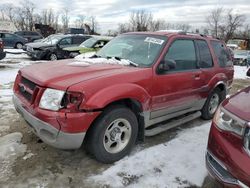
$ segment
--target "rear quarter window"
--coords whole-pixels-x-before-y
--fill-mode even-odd
[[[216,56],[219,66],[222,67],[232,66],[232,64],[231,57],[229,52],[223,43],[219,41],[211,41],[211,45]]]
[[[209,47],[206,41],[202,40],[197,40],[196,43],[198,48],[199,54],[199,64],[200,68],[208,68],[213,67],[213,61]]]
[[[82,37],[75,37],[71,38],[73,39],[72,43],[73,41],[73,44],[80,44],[89,38],[91,37],[84,36]]]

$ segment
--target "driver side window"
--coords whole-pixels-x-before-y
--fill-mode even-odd
[[[164,59],[166,61],[173,60],[177,63],[176,64],[175,68],[170,70],[171,71],[184,71],[188,70],[197,69],[197,62],[195,48],[193,40],[181,39],[183,40],[175,40],[170,47]]]
[[[64,45],[62,46],[66,45],[70,45],[71,43],[71,38],[65,38],[61,40],[59,44],[60,45]]]

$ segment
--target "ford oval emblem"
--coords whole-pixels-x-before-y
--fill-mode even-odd
[[[26,87],[22,85],[20,87],[21,92],[25,93],[24,92],[26,91]]]

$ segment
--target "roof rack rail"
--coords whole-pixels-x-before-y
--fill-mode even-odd
[[[182,35],[195,35],[203,37],[207,37],[207,35],[198,33],[188,32],[181,30],[160,30],[156,32],[161,32],[176,33]]]

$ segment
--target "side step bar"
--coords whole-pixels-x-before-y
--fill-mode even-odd
[[[173,120],[168,123],[164,124],[160,124],[160,125],[156,127],[151,129],[145,130],[145,136],[154,136],[158,134],[173,128],[185,123],[186,123],[197,118],[201,116],[201,112],[199,111],[197,112],[196,112],[185,117],[175,120]]]

